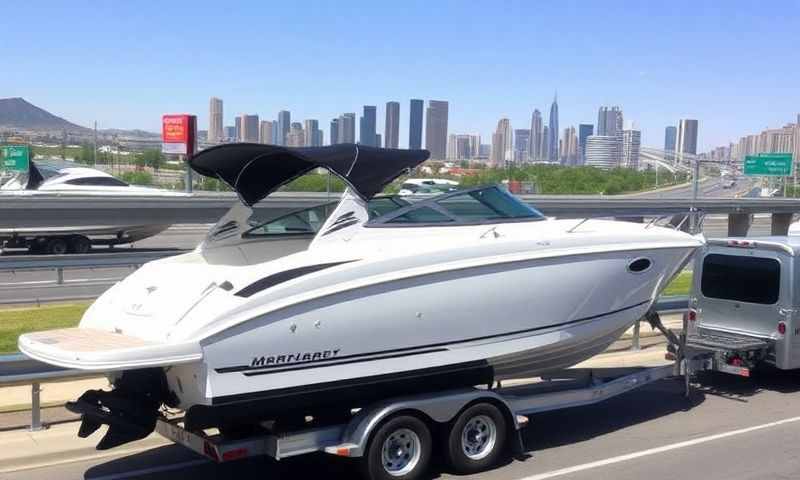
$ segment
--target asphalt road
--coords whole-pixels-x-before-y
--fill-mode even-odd
[[[491,480],[596,479],[631,480],[635,479],[664,480],[701,478],[707,480],[784,479],[800,477],[800,418],[796,407],[800,399],[800,373],[766,372],[753,379],[744,379],[717,374],[704,376],[689,398],[683,398],[681,381],[665,380],[597,405],[535,415],[522,435],[528,452],[518,458],[505,460],[498,468],[476,475],[458,478]],[[213,464],[177,446],[167,446],[124,457],[87,460],[1,475],[4,480],[84,479],[89,480],[117,480],[128,479],[151,480],[234,478],[238,480],[300,478],[348,479],[356,477],[356,470],[351,462],[321,454],[314,454],[278,462],[256,459],[220,465]],[[451,478],[446,468],[438,463],[431,478]]]

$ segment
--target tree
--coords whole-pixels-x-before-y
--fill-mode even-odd
[[[163,154],[160,150],[156,149],[149,149],[144,151],[141,155],[143,159],[144,165],[151,167],[153,170],[158,171],[164,163],[164,158]]]

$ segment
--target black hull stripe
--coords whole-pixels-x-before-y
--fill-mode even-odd
[[[276,373],[320,367],[354,363],[430,353],[447,350],[445,347],[459,344],[527,333],[570,325],[591,320],[636,308],[650,301],[646,300],[630,306],[595,315],[564,322],[543,326],[503,333],[425,345],[365,353],[355,354],[312,361],[306,361],[270,366],[251,366],[245,365],[219,368],[214,370],[218,373],[227,373],[242,372],[249,376]]]

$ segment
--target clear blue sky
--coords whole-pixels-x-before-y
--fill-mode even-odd
[[[487,144],[500,116],[510,117],[513,128],[528,128],[533,107],[541,109],[546,119],[554,91],[558,90],[561,127],[595,122],[599,105],[618,105],[642,129],[644,145],[663,146],[663,128],[683,117],[700,119],[700,148],[711,147],[767,127],[777,127],[794,120],[800,109],[800,1],[703,1],[489,1],[485,2],[416,0],[390,2],[306,1],[47,1],[4,2],[2,13],[2,66],[0,97],[18,96],[87,127],[96,119],[101,128],[141,128],[158,131],[161,113],[197,113],[200,128],[206,128],[210,95],[224,99],[225,124],[232,124],[234,115],[245,111],[274,119],[281,108],[291,110],[293,121],[316,117],[327,138],[330,119],[343,111],[360,113],[362,104],[378,105],[379,130],[382,134],[385,101],[401,101],[401,147],[407,143],[409,98],[449,100],[451,133],[480,133]]]

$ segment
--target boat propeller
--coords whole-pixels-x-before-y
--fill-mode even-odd
[[[81,415],[81,422],[78,433],[78,437],[85,438],[96,432],[105,423],[109,428],[96,447],[99,450],[106,450],[126,443],[144,438],[154,431],[160,408],[165,399],[163,384],[163,372],[158,369],[126,371],[115,383],[112,391],[96,390],[88,390],[75,401],[66,403],[66,409]]]

